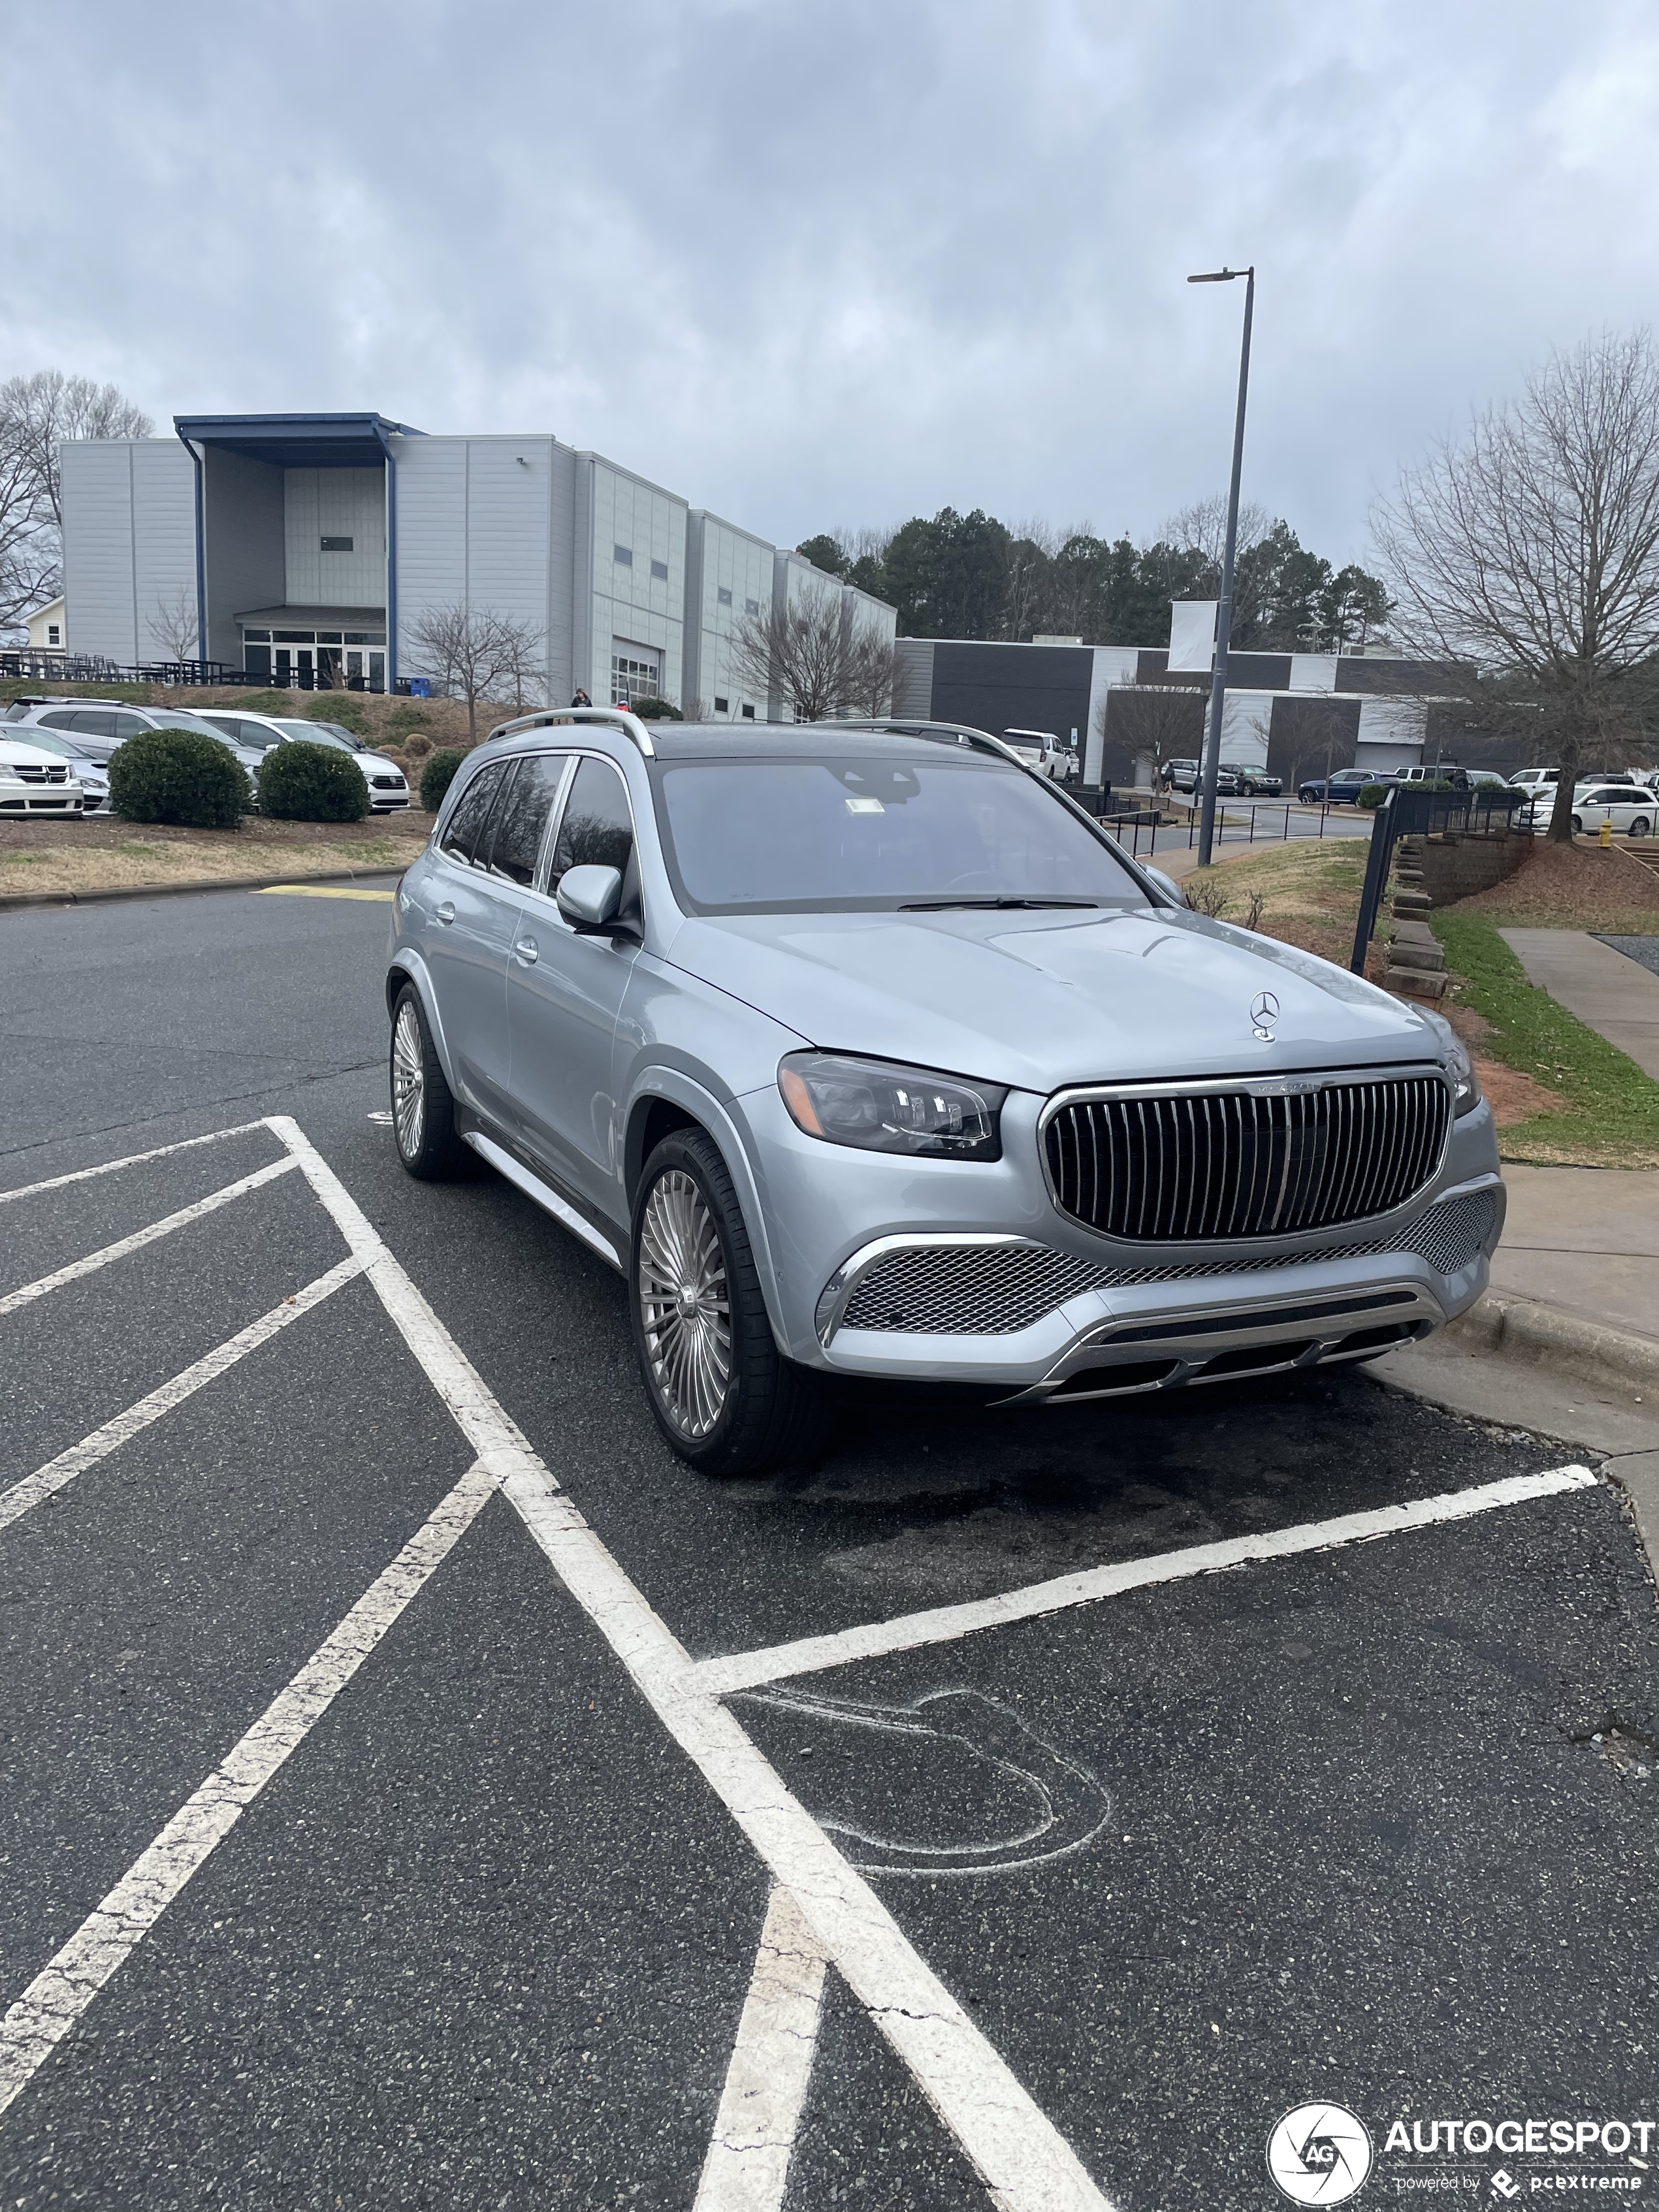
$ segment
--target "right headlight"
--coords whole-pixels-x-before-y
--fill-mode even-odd
[[[1461,1040],[1450,1032],[1446,1064],[1454,1083],[1454,1118],[1466,1115],[1481,1103],[1481,1091],[1471,1057]]]
[[[778,1083],[784,1103],[798,1127],[828,1143],[887,1152],[983,1161],[1000,1158],[1000,1113],[1007,1089],[922,1068],[836,1054],[805,1052],[787,1055],[779,1065]]]

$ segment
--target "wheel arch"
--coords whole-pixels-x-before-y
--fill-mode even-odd
[[[409,949],[401,947],[388,967],[385,986],[387,1018],[392,1018],[399,995],[406,984],[414,988],[417,995],[446,1079],[453,1092],[455,1086],[453,1066],[430,978],[424,962]]]
[[[747,1145],[733,1113],[702,1085],[678,1069],[659,1067],[645,1072],[628,1108],[623,1146],[624,1188],[629,1219],[632,1220],[644,1165],[655,1145],[678,1127],[699,1130],[714,1143],[734,1183],[774,1338],[785,1354],[792,1357],[771,1247],[768,1218]]]

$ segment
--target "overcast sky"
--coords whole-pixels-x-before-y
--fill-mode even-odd
[[[373,409],[430,431],[554,431],[785,544],[832,524],[890,523],[948,504],[1142,534],[1225,480],[1243,287],[1187,287],[1188,270],[1254,260],[1261,272],[1244,491],[1335,559],[1364,556],[1368,501],[1425,439],[1511,387],[1548,348],[1650,316],[1659,216],[1659,20],[1632,0],[1571,9],[1536,0],[182,0],[165,9],[115,0],[8,1],[3,49],[10,89],[0,252],[0,375],[49,365],[117,380],[165,427],[174,411]]]

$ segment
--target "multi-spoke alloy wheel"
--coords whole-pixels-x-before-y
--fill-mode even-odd
[[[635,1347],[653,1413],[665,1437],[680,1456],[711,1475],[755,1474],[811,1452],[822,1426],[825,1403],[817,1378],[781,1354],[769,1315],[742,1206],[721,1150],[702,1128],[672,1128],[653,1149],[641,1169],[633,1213],[630,1304]]]
[[[726,1266],[715,1219],[701,1188],[685,1170],[676,1168],[659,1175],[648,1192],[639,1230],[637,1270],[640,1314],[653,1386],[675,1428],[691,1442],[708,1437],[718,1421],[731,1389],[732,1367],[732,1318]]]
[[[399,1004],[393,1028],[391,1073],[392,1101],[394,1126],[400,1152],[406,1160],[419,1157],[425,1127],[425,1089],[423,1044],[416,1006],[411,995],[405,995]]]
[[[394,1134],[401,1163],[410,1173],[422,1179],[437,1179],[457,1173],[467,1157],[454,1127],[453,1101],[415,986],[404,983],[393,1009],[390,1064],[390,1098]]]

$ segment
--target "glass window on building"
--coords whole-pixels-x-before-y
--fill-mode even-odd
[[[611,665],[611,705],[626,706],[636,700],[661,696],[661,653],[656,649],[628,641],[613,640]]]

